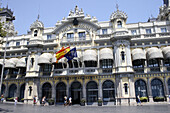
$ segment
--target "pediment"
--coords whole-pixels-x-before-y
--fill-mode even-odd
[[[77,21],[78,19],[78,25],[74,25],[73,22],[75,20],[68,20],[63,23],[62,23],[54,29],[53,33],[56,34],[64,33],[72,29],[86,29],[88,31],[96,31],[101,27],[96,23],[94,23],[88,20],[80,19],[78,17]]]

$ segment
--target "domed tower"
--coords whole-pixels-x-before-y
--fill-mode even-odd
[[[38,87],[40,83],[39,78],[38,80],[39,72],[39,68],[40,68],[38,64],[38,60],[41,54],[43,47],[43,38],[42,34],[43,36],[44,25],[41,21],[40,22],[38,18],[33,24],[32,23],[30,27],[31,33],[30,31],[31,36],[29,40],[29,42],[27,46],[28,47],[28,51],[27,68],[26,79],[26,83],[25,98],[29,100],[29,101],[26,102],[28,103],[32,103],[32,101],[31,100],[34,95],[38,96],[38,98],[41,98],[39,97],[41,94],[37,92],[39,92],[39,88]]]
[[[128,17],[127,14],[122,11],[119,10],[117,5],[117,11],[113,12],[110,18],[110,20],[112,24],[113,30],[113,34],[116,35],[121,35],[122,33],[122,35],[126,34],[128,30],[126,28],[126,22]]]
[[[120,102],[123,104],[128,104],[128,101],[132,102],[130,103],[135,103],[135,98],[134,91],[135,93],[134,86],[134,73],[132,67],[131,55],[130,46],[130,41],[131,37],[129,35],[126,25],[127,17],[126,13],[123,12],[118,9],[118,5],[117,7],[117,11],[113,12],[110,18],[110,21],[112,25],[112,31],[111,40],[113,43],[114,52],[113,50],[114,56],[114,67],[116,74],[116,78],[117,100],[117,104],[121,104],[118,102]]]
[[[170,0],[163,0],[163,7],[162,5],[159,9],[159,14],[157,20],[162,21],[170,21],[170,12],[169,14],[170,10]]]

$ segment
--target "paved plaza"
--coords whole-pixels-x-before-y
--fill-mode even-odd
[[[65,107],[60,105],[58,106],[40,106],[24,105],[20,104],[15,106],[14,104],[0,104],[0,113],[170,113],[170,104],[162,104],[152,105],[134,106],[78,106],[80,105],[74,106],[69,106]]]

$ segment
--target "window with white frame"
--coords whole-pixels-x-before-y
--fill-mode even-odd
[[[146,29],[146,34],[151,34],[151,32],[152,34],[151,29]]]
[[[79,32],[79,39],[81,40],[85,40],[86,37],[85,32]]]
[[[20,42],[16,42],[16,46],[20,46]]]
[[[122,28],[122,22],[120,21],[117,22],[117,27],[120,28]]]
[[[137,31],[135,30],[131,30],[131,34],[133,35],[137,35]]]
[[[47,40],[51,39],[53,37],[51,35],[47,35]]]
[[[74,34],[72,33],[67,33],[67,40],[73,40],[74,38]]]
[[[167,29],[165,28],[161,28],[161,33],[166,33],[167,31]]]
[[[102,34],[107,34],[107,29],[102,29]]]

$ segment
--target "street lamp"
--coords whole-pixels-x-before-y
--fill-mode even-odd
[[[7,44],[8,40],[8,35],[6,38],[5,48],[3,62],[1,74],[0,87],[0,95],[1,93],[2,85],[3,79],[3,75],[5,63],[6,53]]]

